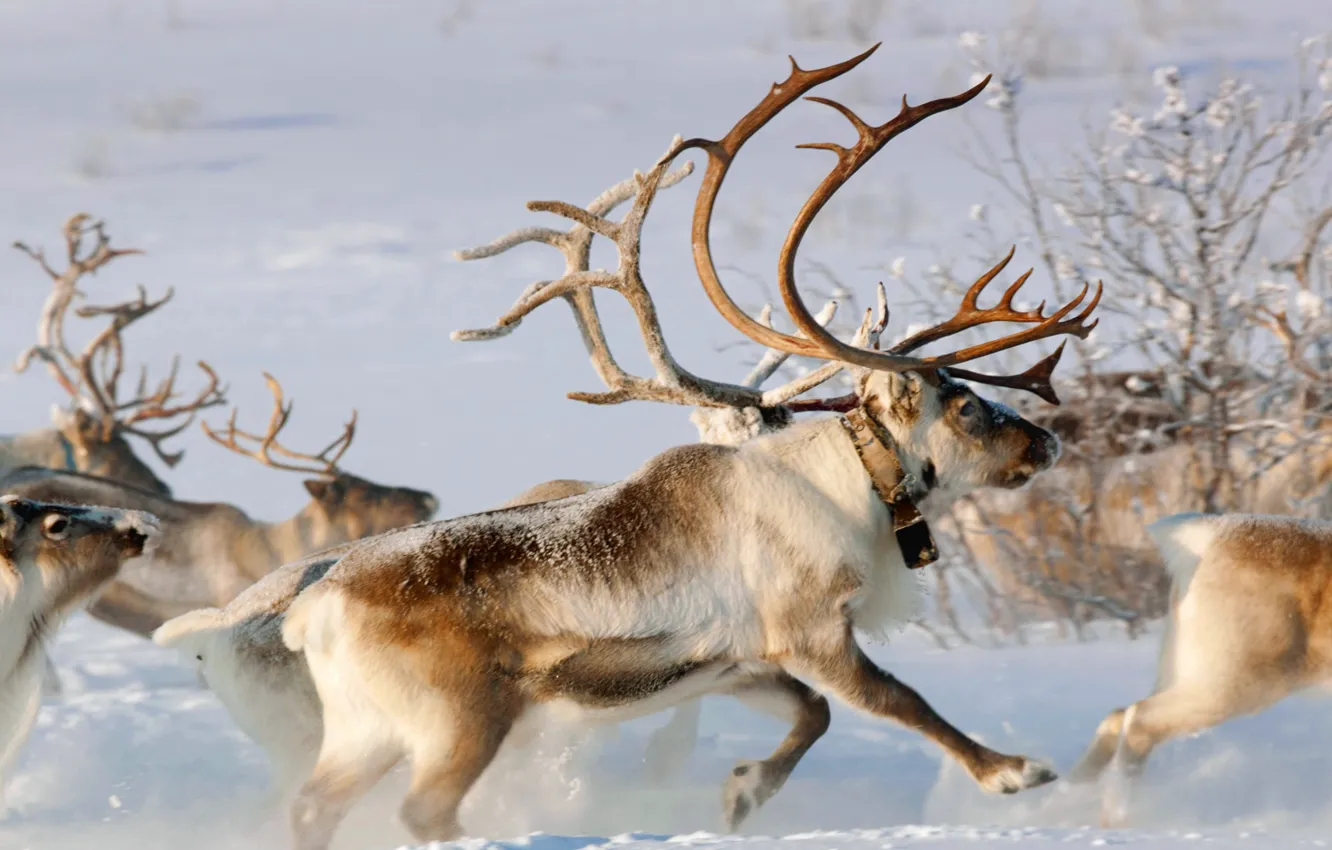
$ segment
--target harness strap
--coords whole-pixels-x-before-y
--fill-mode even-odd
[[[914,502],[913,495],[924,496],[923,488],[915,476],[905,472],[891,437],[862,407],[858,406],[839,418],[851,440],[874,489],[882,502],[889,509],[894,529],[906,566],[910,569],[918,569],[938,560],[938,549],[927,523]]]

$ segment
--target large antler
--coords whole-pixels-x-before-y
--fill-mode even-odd
[[[113,249],[104,223],[82,212],[71,217],[63,226],[68,266],[58,273],[47,260],[44,252],[17,241],[14,246],[32,258],[53,281],[53,288],[44,305],[38,329],[38,344],[21,353],[15,368],[22,373],[34,358],[44,361],[59,384],[73,397],[86,400],[99,416],[104,441],[118,429],[144,439],[168,466],[176,466],[184,452],[167,453],[161,443],[191,425],[196,411],[225,402],[223,389],[216,374],[205,362],[198,362],[209,382],[191,401],[173,405],[179,358],[175,358],[168,376],[149,392],[146,368],[142,369],[135,397],[122,402],[118,387],[124,366],[123,329],[166,304],[175,294],[170,288],[162,298],[150,302],[142,285],[135,300],[107,306],[86,306],[75,310],[80,318],[110,317],[110,323],[76,355],[67,344],[64,333],[66,315],[75,298],[84,296],[77,288],[78,281],[118,257],[144,253],[137,249]],[[145,430],[138,423],[186,415],[186,421],[162,431]],[[92,245],[85,244],[91,235]]]
[[[844,367],[831,363],[775,389],[759,390],[790,355],[790,351],[768,351],[741,385],[706,380],[683,369],[669,353],[652,298],[642,280],[639,261],[641,227],[658,190],[677,184],[693,171],[690,162],[671,172],[663,162],[651,170],[610,187],[583,209],[563,202],[529,202],[528,209],[556,213],[576,222],[568,232],[539,227],[517,230],[479,248],[455,252],[459,260],[487,259],[523,243],[536,242],[556,247],[565,257],[565,275],[556,281],[537,281],[528,287],[513,306],[490,328],[455,331],[451,337],[458,341],[490,340],[509,334],[529,312],[558,297],[569,303],[591,360],[608,391],[569,393],[571,399],[597,404],[614,404],[636,399],[705,407],[777,407],[831,379]],[[608,346],[594,301],[593,287],[603,287],[620,293],[634,310],[655,374],[651,379],[629,374],[617,363]],[[615,273],[589,270],[590,244],[597,233],[616,242],[620,263]],[[876,344],[887,317],[882,306],[878,323],[867,316],[855,340],[856,345]],[[618,223],[606,217],[618,206],[632,198],[634,203]],[[814,320],[825,324],[832,319],[837,304],[830,302]],[[819,409],[813,399],[801,409]],[[764,308],[765,322],[770,322],[771,308]]]
[[[661,163],[666,166],[685,151],[694,148],[705,150],[710,161],[697,199],[693,223],[693,241],[696,269],[707,293],[716,308],[735,328],[761,344],[792,353],[887,371],[930,370],[961,363],[1041,339],[1065,334],[1085,338],[1097,322],[1086,322],[1101,297],[1100,283],[1094,297],[1074,316],[1074,311],[1085,302],[1089,289],[1085,284],[1078,296],[1046,317],[1043,304],[1033,311],[1017,311],[1011,303],[1030,271],[1007,289],[996,307],[981,310],[976,302],[982,289],[1004,268],[1012,254],[980,278],[968,292],[958,313],[951,319],[912,337],[885,353],[843,343],[822,329],[801,299],[795,283],[795,260],[801,241],[820,210],[853,175],[893,138],[934,114],[961,106],[979,94],[988,83],[989,77],[964,93],[911,107],[905,98],[898,116],[879,126],[869,125],[843,104],[820,97],[807,98],[839,111],[857,131],[857,142],[849,148],[835,143],[811,143],[799,147],[831,151],[838,157],[836,166],[808,199],[790,228],[779,259],[778,282],[786,309],[805,338],[780,333],[752,319],[734,303],[720,282],[710,250],[710,224],[717,195],[734,158],[748,140],[781,111],[810,90],[855,68],[876,50],[878,45],[856,57],[824,68],[807,71],[791,60],[792,70],[786,81],[774,84],[768,94],[720,140],[693,139],[673,147]],[[926,344],[980,325],[998,322],[1015,322],[1035,325],[999,339],[933,357],[913,357],[906,354]],[[995,376],[950,369],[950,373],[975,381],[1028,390],[1053,403],[1058,403],[1048,378],[1060,356],[1062,348],[1020,376]]]
[[[265,379],[274,399],[274,407],[267,430],[262,436],[239,430],[236,424],[238,408],[233,408],[225,436],[217,433],[205,422],[200,423],[207,436],[224,447],[272,468],[333,478],[341,473],[338,462],[348,449],[354,437],[358,411],[354,409],[341,434],[320,452],[313,454],[294,452],[277,442],[278,433],[286,426],[292,411],[292,404],[284,401],[284,395],[279,383],[271,374],[263,372]],[[311,465],[300,465],[276,460],[271,456],[274,452],[283,457],[298,461],[309,461]],[[241,439],[255,443],[256,447],[251,450],[240,445]]]

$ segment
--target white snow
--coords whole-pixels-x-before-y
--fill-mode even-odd
[[[531,281],[559,273],[559,256],[540,245],[489,260],[458,264],[451,254],[524,225],[560,224],[523,208],[530,198],[583,202],[653,161],[673,135],[719,135],[785,73],[787,51],[808,68],[858,52],[839,24],[819,38],[798,27],[792,4],[775,2],[463,0],[6,0],[0,3],[0,83],[6,111],[0,149],[0,235],[59,251],[59,224],[80,209],[105,217],[118,244],[149,251],[114,263],[83,287],[94,304],[131,297],[134,282],[177,298],[129,335],[129,356],[162,370],[173,351],[217,366],[247,422],[262,422],[270,404],[259,370],[273,370],[297,405],[288,440],[299,448],[324,445],[353,405],[362,417],[346,466],[375,480],[432,489],[445,517],[492,506],[546,478],[617,480],[658,449],[696,438],[686,412],[643,403],[599,409],[565,400],[566,391],[600,389],[564,306],[541,308],[508,338],[453,344],[449,331],[491,324]],[[724,699],[705,702],[703,737],[684,777],[658,789],[637,765],[654,717],[533,765],[498,764],[464,809],[464,821],[488,837],[535,835],[488,846],[556,850],[654,845],[836,848],[1131,845],[1141,848],[1319,846],[1332,827],[1332,719],[1320,699],[1300,698],[1157,753],[1135,830],[1097,831],[1093,801],[1050,789],[988,799],[917,734],[837,708],[832,729],[740,838],[717,836],[719,783],[734,760],[767,754],[784,730]],[[0,847],[223,850],[284,845],[283,814],[263,809],[265,773],[260,756],[176,655],[77,616],[55,646],[66,695],[50,699],[6,792]],[[1293,80],[1292,47],[1328,24],[1324,0],[1211,3],[1205,16],[1175,4],[1044,2],[1056,73],[1022,81],[1037,154],[1051,158],[1077,139],[1083,116],[1101,121],[1124,92],[1148,88],[1153,67],[1206,76],[1231,71],[1278,89]],[[1067,770],[1106,711],[1144,695],[1153,678],[1154,635],[1132,643],[1111,635],[1097,642],[939,652],[912,636],[873,654],[956,723],[998,747],[1050,758]],[[866,306],[873,282],[900,268],[928,268],[951,251],[960,270],[987,265],[961,237],[975,204],[1001,229],[1001,199],[950,151],[966,131],[958,114],[937,117],[896,141],[826,210],[804,256],[830,264]],[[790,219],[830,163],[794,143],[848,138],[845,123],[826,109],[797,104],[745,150],[723,194],[713,241],[738,299],[753,309],[774,295],[770,271]],[[892,115],[904,90],[916,101],[961,89],[974,70],[958,40],[1011,22],[1009,4],[942,0],[888,4],[875,32],[886,44],[855,76],[828,87],[874,122]],[[725,323],[708,308],[690,265],[687,233],[697,175],[659,197],[645,233],[645,272],[676,358],[702,374],[739,381],[746,370]],[[184,498],[233,501],[260,517],[288,516],[305,501],[297,478],[233,458],[190,430],[183,464],[162,474]],[[19,252],[0,252],[0,357],[30,343],[47,282]],[[368,850],[409,843],[393,816],[404,778],[396,775],[356,810],[338,846]],[[40,374],[0,376],[0,434],[45,426],[57,390]],[[599,295],[617,354],[629,369],[647,369],[628,310]],[[1134,7],[1166,9],[1152,27],[1137,23]],[[1036,262],[1032,245],[1019,242],[1018,261]],[[894,339],[913,317],[896,308]],[[604,245],[593,263],[614,266]],[[976,122],[995,118],[975,103]]]

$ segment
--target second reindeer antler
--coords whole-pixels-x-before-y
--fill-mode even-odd
[[[266,383],[274,398],[274,406],[266,433],[259,435],[240,430],[235,423],[239,408],[234,408],[229,418],[225,435],[217,433],[205,422],[200,423],[207,436],[220,445],[272,468],[333,478],[342,473],[337,464],[350,446],[355,434],[358,411],[354,409],[341,434],[320,452],[312,454],[296,452],[277,443],[278,435],[288,422],[292,411],[292,402],[284,402],[284,394],[279,383],[271,374],[264,372]],[[308,462],[301,464],[275,460],[274,453],[289,460]],[[242,439],[256,444],[253,448],[246,448],[239,443]]]
[[[457,341],[490,340],[509,334],[529,312],[558,297],[569,303],[596,371],[608,388],[606,392],[573,392],[569,398],[595,404],[614,404],[636,399],[704,407],[775,408],[827,381],[843,370],[842,364],[829,364],[779,387],[764,391],[759,387],[783,364],[791,352],[770,350],[741,385],[704,379],[686,370],[670,355],[653,301],[642,278],[639,259],[641,228],[658,190],[675,185],[692,173],[692,163],[669,172],[664,163],[610,187],[583,209],[564,202],[529,202],[529,210],[554,212],[575,222],[569,231],[530,227],[512,232],[485,246],[455,253],[459,260],[489,258],[524,243],[537,242],[557,248],[565,257],[565,276],[553,281],[539,281],[527,287],[511,309],[489,328],[455,331],[451,337]],[[624,297],[634,311],[655,375],[649,378],[627,374],[610,352],[594,301],[593,287],[612,289]],[[616,272],[589,270],[590,247],[595,234],[614,240],[620,257]],[[867,316],[855,338],[856,345],[876,344],[886,320],[886,302],[882,297],[879,321]],[[619,222],[606,217],[619,205],[632,199],[634,203]],[[825,324],[833,318],[837,305],[830,301],[815,320]],[[819,409],[817,400],[809,400],[802,409]],[[770,308],[765,308],[765,321],[770,321]]]

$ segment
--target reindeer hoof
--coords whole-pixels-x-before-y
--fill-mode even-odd
[[[1020,757],[1010,757],[978,781],[984,790],[991,793],[1010,794],[1048,784],[1058,779],[1057,773],[1048,765],[1037,761]]]
[[[764,765],[758,761],[742,761],[735,766],[723,787],[723,811],[729,832],[735,832],[744,820],[765,801],[770,794],[763,777]]]

